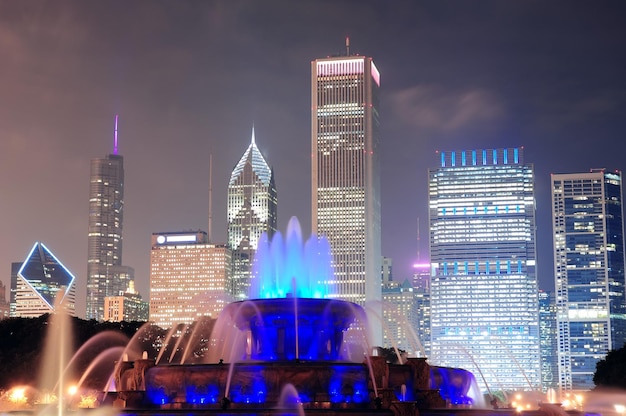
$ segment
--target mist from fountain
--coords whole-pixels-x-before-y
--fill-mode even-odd
[[[289,383],[282,388],[277,407],[275,407],[281,411],[281,416],[305,416],[305,412],[297,390],[293,384]]]
[[[65,393],[66,368],[73,350],[71,327],[71,318],[65,310],[64,300],[65,292],[65,287],[57,292],[54,303],[54,312],[50,316],[44,346],[44,353],[41,368],[45,370],[40,372],[38,383],[38,389],[40,393],[40,404],[45,405],[51,405],[56,403],[57,412],[61,416],[64,409]]]

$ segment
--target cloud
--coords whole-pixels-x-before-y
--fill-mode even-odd
[[[551,131],[558,130],[575,125],[606,119],[614,119],[619,117],[626,101],[626,97],[624,93],[619,91],[593,91],[586,94],[579,92],[574,96],[555,95],[536,99],[534,104],[537,110],[537,124],[542,128]]]
[[[423,131],[450,133],[482,124],[489,124],[500,120],[505,114],[504,106],[496,95],[486,90],[478,88],[470,88],[463,90],[451,90],[438,85],[426,85],[422,84],[392,93],[390,99],[391,113],[401,121]]]

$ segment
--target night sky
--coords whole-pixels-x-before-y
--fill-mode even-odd
[[[249,144],[253,123],[258,146],[275,171],[279,200],[279,227],[283,232],[291,215],[299,218],[306,236],[311,232],[310,61],[345,52],[345,36],[350,36],[351,53],[372,56],[381,73],[381,130],[383,255],[393,258],[395,280],[407,278],[418,255],[428,257],[427,170],[438,165],[437,150],[524,146],[526,162],[534,164],[536,176],[538,259],[540,288],[553,288],[550,204],[550,173],[626,168],[626,4],[622,1],[370,1],[366,0],[324,1],[185,1],[0,0],[0,279],[9,286],[11,262],[23,261],[36,240],[45,243],[78,279],[78,316],[84,316],[90,159],[112,153],[114,116],[119,113],[119,149],[125,160],[124,264],[135,268],[139,291],[148,298],[151,232],[208,229],[210,154],[212,158],[213,243],[226,242],[226,188],[231,171]]]

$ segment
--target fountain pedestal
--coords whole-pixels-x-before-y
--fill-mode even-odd
[[[395,401],[391,403],[391,409],[394,413],[394,416],[414,416],[419,415],[419,411],[417,409],[415,402],[405,401]]]

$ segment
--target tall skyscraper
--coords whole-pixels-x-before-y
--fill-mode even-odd
[[[122,237],[124,202],[124,176],[123,157],[118,154],[118,119],[116,115],[115,124],[113,153],[103,158],[93,159],[91,163],[90,178],[88,241],[87,291],[86,306],[86,319],[104,320],[104,298],[108,296],[115,296],[126,291],[130,280],[134,280],[134,269],[122,265]]]
[[[327,237],[331,246],[335,279],[330,285],[338,290],[329,296],[361,304],[368,302],[371,308],[381,301],[381,216],[379,150],[379,96],[380,75],[371,57],[349,55],[319,59],[312,62],[312,232]],[[382,334],[373,335],[378,342],[382,341]]]
[[[152,238],[150,273],[150,321],[165,329],[180,324],[191,324],[199,318],[206,316],[216,318],[225,305],[231,301],[228,291],[231,269],[231,250],[224,244],[209,244],[205,231],[189,232],[153,233]]]
[[[243,299],[247,297],[251,274],[251,267],[261,234],[266,232],[270,240],[277,229],[277,194],[274,178],[274,174],[256,145],[254,126],[252,130],[251,142],[232,172],[228,187],[228,244],[232,251],[233,261],[233,266],[230,292],[235,299]]]
[[[35,318],[47,313],[53,313],[60,306],[71,315],[75,315],[75,278],[72,274],[54,255],[44,244],[36,242],[23,263],[12,263],[10,306],[10,315],[14,317]],[[58,300],[57,296],[62,296]]]
[[[559,387],[564,390],[594,388],[593,379],[597,362],[605,357],[609,350],[621,348],[626,340],[626,305],[624,263],[624,228],[622,210],[622,172],[608,172],[604,170],[594,170],[586,173],[552,174],[552,191],[555,280],[558,337],[558,353]]]
[[[533,390],[540,388],[539,326],[538,321],[538,289],[536,271],[534,177],[532,165],[524,164],[522,148],[440,152],[441,166],[429,170],[429,204],[431,271],[431,360],[433,364],[464,368],[474,372],[483,389],[514,390],[520,389]]]

